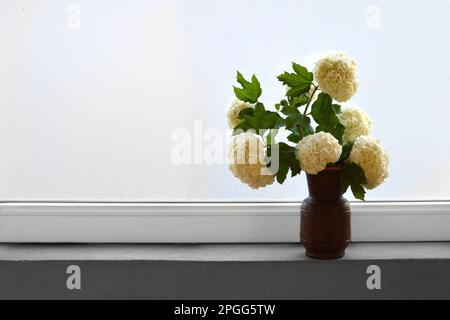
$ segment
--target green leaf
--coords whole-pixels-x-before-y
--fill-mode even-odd
[[[290,142],[292,142],[296,144],[302,139],[301,135],[296,133],[294,133],[290,134],[287,138]]]
[[[261,129],[277,129],[283,126],[283,122],[280,116],[276,113],[271,112],[267,112],[262,116],[261,121]]]
[[[365,194],[366,194],[365,190],[363,186],[359,184],[352,184],[351,187],[352,192],[355,198],[359,200],[365,201]]]
[[[289,145],[285,143],[279,143],[280,157],[280,163],[288,165],[290,167],[292,176],[293,177],[297,175],[301,172],[300,165],[299,161],[296,158],[296,148]]]
[[[301,115],[300,111],[295,107],[291,105],[286,105],[288,106],[284,106],[281,110],[281,112],[285,115],[289,117],[300,117]]]
[[[291,103],[294,107],[298,108],[299,107],[307,104],[309,100],[309,96],[306,94],[304,94],[300,96],[296,96],[292,98],[292,102]]]
[[[354,145],[354,141],[347,143],[343,146],[342,151],[341,157],[340,158],[338,162],[339,163],[343,163],[348,160],[349,157]]]
[[[244,119],[246,115],[247,116],[253,116],[255,109],[253,108],[246,108],[244,109],[243,109],[239,112],[238,117],[240,119]]]
[[[255,103],[257,102],[262,93],[262,90],[259,82],[255,75],[253,75],[250,82],[246,80],[242,74],[238,70],[237,75],[237,83],[241,84],[242,88],[237,87],[233,87],[236,97],[244,102]]]
[[[312,107],[311,113],[315,121],[320,125],[324,127],[328,127],[333,125],[333,119],[332,117],[335,113],[334,109],[332,105],[332,99],[329,95],[324,93],[320,93]]]
[[[352,191],[356,199],[364,200],[365,195],[365,191],[364,186],[367,182],[363,171],[359,166],[353,163],[354,164],[345,164],[341,173],[340,178],[341,191],[345,194],[350,186]]]
[[[294,97],[302,95],[308,92],[309,92],[310,88],[310,84],[303,86],[297,86],[292,88],[287,92],[287,96],[292,97]]]
[[[300,140],[309,135],[314,134],[314,130],[311,125],[311,120],[308,116],[304,116],[299,113],[299,114],[291,116],[285,119],[286,129],[293,133],[288,137],[289,141],[297,144]]]
[[[283,184],[285,181],[287,177],[287,174],[289,170],[289,166],[288,166],[284,164],[280,164],[278,172],[276,176],[277,181],[279,184]]]
[[[243,119],[243,122],[238,125],[234,130],[242,130],[246,131],[252,128],[256,133],[260,133],[260,130],[273,129],[278,129],[285,126],[285,121],[277,112],[267,111],[262,103],[257,102],[254,109],[248,108],[244,109],[239,113],[239,117]]]
[[[300,87],[304,87],[305,88],[310,86],[311,85],[311,81],[307,81],[302,77],[294,73],[284,72],[284,73],[280,75],[276,78],[280,81],[285,85],[286,85],[291,88],[289,89],[291,90],[294,88]]]
[[[247,131],[247,130],[252,129],[244,122],[242,122],[235,127],[233,131],[233,136],[234,136]]]
[[[293,62],[292,65],[293,69],[298,76],[304,79],[305,82],[309,82],[311,83],[313,79],[313,73],[309,72],[307,68],[297,63]]]
[[[341,124],[337,116],[337,112],[339,109],[332,102],[332,98],[328,94],[324,93],[320,93],[312,107],[311,113],[318,126],[316,129],[316,132],[320,132],[322,131],[331,133],[335,138],[342,142],[342,138],[345,131],[345,127]]]
[[[254,117],[258,118],[262,118],[263,117],[265,112],[266,112],[264,105],[261,103],[257,103],[255,107],[254,116]]]
[[[297,107],[299,107],[307,102],[309,98],[306,94],[298,97],[290,98],[286,101],[287,100],[282,100],[279,104],[281,113],[288,117],[283,120],[287,130],[292,133],[288,136],[288,140],[294,143],[297,143],[303,138],[314,133],[314,130],[311,125],[311,120],[309,116],[304,116]]]
[[[251,128],[258,132],[261,126],[260,123],[256,117],[246,116],[245,119],[245,121],[250,127]]]
[[[279,131],[278,129],[271,129],[268,134],[266,138],[266,142],[269,147],[275,142],[275,138],[277,135]]]
[[[291,173],[291,177],[295,177],[301,173],[300,163],[296,158],[296,151],[295,147],[290,146],[285,143],[278,143],[279,157],[279,169],[276,175],[277,176],[277,180],[281,185],[285,180],[289,169]]]
[[[294,158],[289,161],[291,161],[290,163],[291,173],[291,177],[294,177],[300,174],[301,172],[300,162],[295,158],[295,154],[294,153]]]
[[[345,126],[341,125],[343,124],[338,123],[337,125],[331,128],[329,132],[340,142],[338,143],[342,143],[342,139],[345,132]]]
[[[333,108],[334,108],[336,114],[340,114],[341,112],[341,106],[337,104],[333,104]]]
[[[308,92],[312,84],[313,78],[313,74],[304,67],[296,63],[293,63],[292,66],[295,73],[284,72],[284,73],[278,76],[278,80],[289,87],[291,87],[287,93],[287,97],[296,97]]]
[[[308,116],[304,116],[302,115],[299,120],[298,123],[299,128],[302,135],[302,138],[306,137],[306,136],[314,134],[314,130],[311,125],[311,120]]]

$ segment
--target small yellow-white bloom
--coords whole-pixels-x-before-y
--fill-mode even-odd
[[[244,102],[240,100],[236,99],[231,105],[228,111],[227,117],[228,121],[228,124],[231,129],[233,129],[238,125],[243,122],[243,119],[239,119],[239,113],[243,110],[247,108],[252,108],[256,107],[252,104]]]
[[[244,133],[234,136],[228,146],[227,155],[229,164],[229,168],[232,173],[244,183],[255,189],[265,187],[274,183],[275,179],[274,174],[269,171],[265,162],[265,155],[264,142],[260,136],[252,132],[249,131]]]
[[[352,141],[361,136],[369,135],[372,129],[372,123],[367,114],[362,110],[356,107],[351,107],[343,110],[341,114],[337,115],[341,123],[341,124],[345,126],[345,131],[343,137],[343,142],[346,143]]]
[[[309,174],[317,174],[325,169],[327,165],[338,161],[342,152],[342,148],[337,139],[329,133],[324,132],[320,132],[313,135],[307,136],[300,141],[297,146],[296,158],[300,163],[301,169]]]
[[[316,64],[314,71],[315,79],[322,91],[330,95],[331,97],[340,102],[345,102],[352,98],[358,89],[359,85],[356,76],[356,62],[343,53],[335,53],[321,58]]]
[[[362,136],[356,139],[351,153],[349,157],[349,162],[354,163],[361,167],[363,171],[367,181],[366,185],[367,189],[373,189],[383,183],[388,176],[389,158],[387,153],[383,148],[378,140],[372,138],[367,136]]]

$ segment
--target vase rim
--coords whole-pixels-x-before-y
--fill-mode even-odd
[[[327,167],[322,171],[339,171],[343,169],[344,168],[340,165],[332,167]]]

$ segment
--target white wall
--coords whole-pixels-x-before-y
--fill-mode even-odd
[[[449,126],[450,42],[449,1],[376,1],[347,0],[341,1],[265,0],[103,1],[0,0],[0,200],[108,200],[165,201],[300,200],[306,197],[305,176],[259,191],[250,190],[231,175],[225,165],[173,165],[171,161],[172,132],[180,127],[192,130],[195,121],[201,121],[204,128],[226,130],[226,109],[233,96],[231,88],[237,68],[246,74],[257,73],[264,88],[263,100],[269,105],[278,101],[284,90],[274,77],[290,66],[291,61],[310,64],[315,54],[334,49],[346,51],[359,61],[361,90],[351,102],[367,110],[375,125],[374,135],[382,140],[391,155],[391,177],[385,185],[367,195],[369,200],[450,200],[450,131]]]

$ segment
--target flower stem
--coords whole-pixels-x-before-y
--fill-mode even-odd
[[[309,99],[304,111],[303,116],[306,116],[307,114],[307,112],[309,108],[313,98],[319,87],[313,84],[312,84],[314,87],[314,89],[310,97],[309,98]]]

